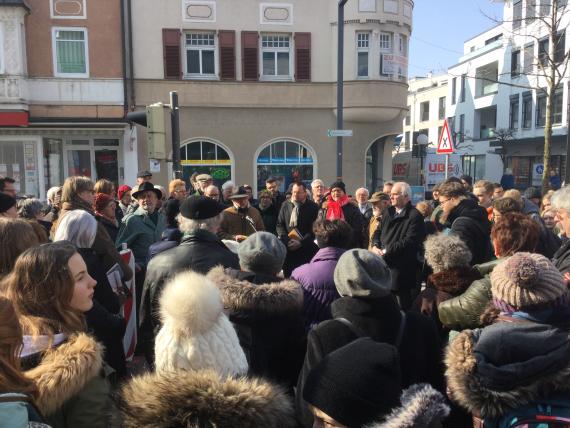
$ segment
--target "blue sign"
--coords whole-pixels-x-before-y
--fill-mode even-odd
[[[425,187],[423,186],[410,186],[412,195],[411,196],[411,201],[413,206],[422,201],[425,200]]]

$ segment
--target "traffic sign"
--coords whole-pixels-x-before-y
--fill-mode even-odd
[[[353,135],[353,130],[336,130],[330,129],[328,130],[327,131],[327,135],[329,138],[338,137],[352,137]]]
[[[444,123],[441,135],[439,137],[436,153],[439,154],[449,154],[453,153],[454,149],[453,141],[451,135],[447,120],[445,120]]]

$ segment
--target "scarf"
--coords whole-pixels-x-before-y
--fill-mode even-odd
[[[343,213],[342,207],[349,203],[349,199],[347,195],[345,195],[338,200],[339,201],[334,201],[330,195],[327,198],[327,205],[326,220],[334,220],[336,219],[345,220],[344,211]]]
[[[93,215],[95,214],[92,206],[88,203],[83,200],[78,196],[74,195],[71,201],[69,202],[63,202],[62,205],[62,209],[68,211],[76,210],[77,209],[84,210]]]
[[[301,202],[291,201],[292,206],[293,204],[293,209],[291,215],[289,223],[289,227],[292,228],[296,228],[298,225],[298,221],[300,209],[301,205],[305,202]]]

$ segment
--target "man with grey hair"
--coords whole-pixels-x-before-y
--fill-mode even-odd
[[[311,198],[320,208],[325,199],[325,194],[326,188],[323,181],[322,180],[317,178],[311,182]]]
[[[418,255],[426,235],[424,220],[421,214],[411,205],[411,188],[406,182],[398,182],[393,185],[390,194],[391,206],[387,208],[382,216],[381,223],[374,234],[372,240],[372,247],[371,251],[383,257],[390,268],[392,275],[392,284],[393,290],[403,310],[409,309],[414,299],[413,293],[417,295],[416,272],[420,267]]]
[[[221,213],[225,208],[216,201],[207,197],[193,195],[181,203],[178,219],[180,229],[184,234],[179,245],[157,255],[149,262],[142,294],[142,305],[140,313],[141,339],[144,344],[146,356],[149,362],[153,361],[152,354],[155,333],[159,331],[161,325],[158,316],[159,299],[161,291],[166,281],[178,272],[189,269],[205,275],[212,268],[219,265],[236,269],[240,269],[238,257],[228,249],[216,235],[221,222]]]
[[[361,213],[365,218],[367,224],[372,216],[372,212],[373,208],[371,202],[370,204],[368,200],[369,196],[369,192],[367,188],[361,187],[356,190],[355,195],[355,199],[358,204],[358,207]]]
[[[570,235],[570,186],[565,186],[554,193],[551,199],[552,208],[556,210],[556,220],[558,221],[562,234],[568,238]],[[566,280],[570,283],[570,239],[566,239],[562,246],[555,253],[552,260],[554,264],[560,272],[564,274]]]
[[[221,188],[222,192],[221,199],[220,199],[223,204],[227,206],[231,206],[232,204],[231,200],[228,198],[233,195],[235,186],[235,183],[231,181],[227,181],[223,183]]]

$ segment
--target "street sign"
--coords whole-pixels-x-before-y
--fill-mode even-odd
[[[353,135],[353,130],[336,130],[330,129],[328,130],[327,131],[327,135],[329,138],[338,137],[352,137]]]
[[[436,153],[438,154],[449,154],[453,153],[453,142],[449,128],[447,120],[445,120],[444,123],[441,135],[439,137]]]

